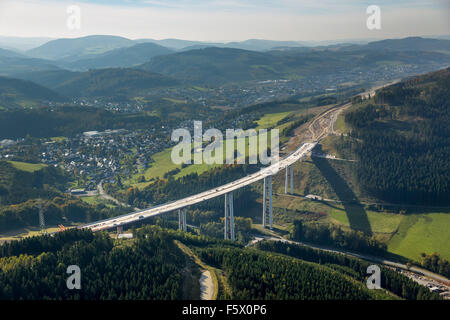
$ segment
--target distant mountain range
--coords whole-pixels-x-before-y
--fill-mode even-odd
[[[327,48],[313,49],[291,48],[287,50],[275,50],[267,52],[263,52],[226,48],[216,48],[212,47],[181,52],[169,55],[157,56],[139,67],[145,70],[163,74],[180,80],[186,83],[207,84],[218,85],[230,82],[270,79],[294,79],[310,75],[329,74],[348,71],[357,68],[364,70],[376,67],[380,64],[390,65],[413,64],[450,63],[450,54],[446,53],[444,49],[450,41],[446,40],[434,40],[448,43],[434,44],[441,50],[431,51],[409,50],[388,50],[388,45],[378,45],[376,49],[368,45],[354,47],[350,46],[334,49]]]
[[[115,49],[134,45],[135,41],[125,38],[116,36],[94,35],[80,38],[68,39],[59,39],[50,41],[36,48],[26,51],[26,54],[31,57],[45,59],[73,61],[78,60],[82,57],[86,58],[103,53]]]
[[[84,37],[71,39],[60,39],[52,40],[38,47],[25,52],[28,56],[36,58],[57,60],[72,61],[93,58],[112,50],[121,48],[130,47],[137,44],[154,44],[163,47],[172,51],[183,50],[187,48],[194,48],[198,46],[205,47],[213,47],[236,48],[248,50],[262,51],[266,51],[276,47],[284,46],[295,47],[306,46],[307,44],[303,42],[287,41],[279,41],[261,40],[253,39],[240,42],[220,43],[212,43],[197,41],[193,41],[174,39],[155,40],[151,39],[145,39],[131,40],[123,37],[98,35]]]
[[[42,45],[47,42],[55,39],[44,37],[18,37],[4,36],[0,36],[0,47],[5,49],[9,49],[15,51],[24,51],[32,49]]]
[[[160,87],[201,84],[210,85],[221,85],[227,83],[254,80],[283,79],[296,79],[311,75],[332,74],[354,70],[365,71],[374,70],[380,66],[423,65],[444,66],[450,64],[450,40],[413,37],[402,39],[392,39],[370,42],[366,44],[335,44],[327,46],[306,47],[300,42],[288,41],[250,40],[226,44],[210,43],[172,39],[160,40],[144,39],[134,40],[113,36],[90,36],[81,38],[52,40],[38,47],[23,53],[0,48],[0,76],[12,77],[35,82],[68,97],[128,96],[144,93],[150,89]]]
[[[60,63],[60,65],[77,70],[84,70],[97,68],[118,67],[128,67],[138,65],[147,62],[152,58],[159,55],[167,55],[173,53],[174,51],[168,48],[152,43],[140,43],[142,44],[137,44],[130,47],[124,47],[112,50],[102,54],[95,55],[94,57],[82,59],[69,63]]]
[[[433,39],[417,37],[407,37],[409,38],[397,39],[389,39],[371,42],[365,45],[350,45],[343,48],[346,50],[353,50],[351,49],[359,50],[362,48],[369,50],[380,50],[403,51],[446,51],[450,53],[450,40],[444,39]]]

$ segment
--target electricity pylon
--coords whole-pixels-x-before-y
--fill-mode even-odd
[[[38,203],[39,215],[39,220],[40,230],[41,234],[47,234],[47,232],[45,226],[44,210],[42,205],[42,201],[40,198]]]

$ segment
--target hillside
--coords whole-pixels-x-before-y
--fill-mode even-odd
[[[426,51],[427,48],[417,44],[421,48],[407,51],[391,50],[384,48],[373,48],[366,46],[358,46],[352,49],[338,50],[325,48],[317,49],[303,49],[275,50],[267,52],[261,52],[238,49],[213,47],[191,50],[169,55],[154,57],[151,61],[140,66],[141,69],[159,73],[174,77],[188,83],[194,83],[218,85],[231,82],[270,79],[287,79],[313,75],[328,75],[332,73],[349,72],[385,72],[386,66],[404,67],[413,65],[426,66],[436,69],[435,65],[450,63],[450,55],[444,52],[432,51]]]
[[[20,203],[32,199],[40,197],[46,198],[51,197],[55,197],[65,190],[69,177],[61,170],[50,166],[50,167],[40,164],[35,165],[37,170],[33,171],[27,171],[23,170],[26,163],[13,163],[4,161],[0,161],[0,207],[7,205]],[[2,224],[2,227],[6,227],[6,224]]]
[[[389,39],[378,41],[368,43],[365,47],[369,49],[383,50],[384,49],[403,51],[418,51],[416,50],[425,51],[450,51],[450,40],[436,39],[425,38],[419,37],[408,37],[403,39]]]
[[[104,52],[126,46],[131,46],[135,43],[131,40],[126,38],[116,36],[100,35],[93,35],[80,38],[70,39],[59,39],[50,41],[36,48],[26,51],[27,55],[38,58],[59,60],[60,59],[72,60],[76,59],[80,59],[80,57],[104,53]]]
[[[0,46],[5,49],[24,51],[37,47],[53,39],[52,38],[36,37],[22,37],[4,36],[0,36]]]
[[[47,60],[41,59],[36,59],[27,57],[15,56],[0,56],[0,76],[6,76],[15,77],[15,74],[31,72],[45,71],[52,70],[60,70],[60,68],[56,66],[55,62]]]
[[[180,284],[182,280],[181,270],[184,260],[183,254],[170,239],[159,238],[155,235],[124,247],[116,243],[105,234],[93,234],[88,231],[71,230],[51,237],[44,236],[20,241],[14,244],[2,246],[0,257],[0,299],[35,300],[49,299],[78,300],[90,300],[157,299],[161,300],[176,299],[181,299],[182,290]],[[61,280],[61,274],[65,273],[69,264],[76,264],[83,270],[82,287],[78,290],[67,290],[66,282]],[[35,270],[39,270],[42,277],[36,277]]]
[[[294,41],[278,41],[258,39],[250,39],[245,41],[237,42],[230,42],[225,44],[224,47],[241,49],[246,50],[263,51],[267,51],[277,47],[297,47],[306,46],[306,42]]]
[[[95,130],[102,131],[108,129],[118,129],[122,128],[134,130],[138,129],[151,127],[157,122],[161,121],[159,117],[140,114],[127,115],[125,114],[117,114],[104,110],[92,107],[78,107],[65,106],[53,108],[37,108],[22,110],[10,110],[0,112],[0,140],[5,139],[16,139],[30,135],[33,137],[53,137],[62,136],[69,137],[87,131]]]
[[[15,78],[21,79],[37,83],[48,88],[53,89],[57,88],[60,84],[72,79],[76,76],[80,74],[80,72],[75,72],[62,69],[55,70],[51,70],[30,72],[25,72],[14,74]]]
[[[150,61],[155,56],[173,53],[174,51],[165,47],[152,43],[142,43],[129,47],[121,48],[109,51],[103,54],[99,54],[94,57],[86,59],[82,59],[69,63],[65,64],[65,66],[71,69],[84,70],[97,68],[116,67],[130,67]]]
[[[0,47],[0,57],[24,57],[23,55],[17,52],[11,50],[5,49],[1,49]]]
[[[416,204],[448,205],[450,197],[450,112],[447,101],[450,96],[450,67],[443,70],[414,78],[379,90],[374,98],[359,105],[345,114],[345,121],[350,126],[351,148],[359,160],[357,167],[357,177],[362,189],[370,195],[388,202]]]
[[[205,44],[206,43],[200,41],[196,41],[177,39],[164,39],[160,40],[148,39],[138,39],[134,41],[137,43],[154,43],[168,48],[174,50],[179,50],[188,47],[188,46],[201,45]]]
[[[29,81],[4,77],[0,77],[0,107],[6,109],[22,107],[32,107],[45,100],[62,101],[63,97],[55,92],[42,86]]]
[[[274,58],[270,55],[258,52],[237,49],[208,47],[208,48],[187,51],[166,56],[161,56],[153,58],[150,62],[143,64],[140,68],[150,71],[169,75],[187,82],[221,83],[226,82],[241,81],[266,78],[264,79],[278,78],[283,75],[272,68],[275,62]]]
[[[291,245],[274,245],[266,244],[257,249],[244,248],[242,245],[162,228],[153,225],[137,229],[133,240],[114,240],[104,233],[93,234],[86,230],[73,230],[57,233],[53,237],[39,236],[0,246],[0,299],[61,299],[65,300],[156,299],[199,299],[200,265],[207,268],[215,280],[213,285],[219,299],[323,300],[328,299],[334,300],[417,299],[439,299],[438,295],[429,292],[427,288],[419,285],[399,273],[383,268],[382,273],[382,290],[368,290],[365,285],[367,262]],[[65,281],[60,281],[60,274],[66,272],[68,264],[77,264],[83,272],[81,290],[67,290]]]
[[[74,77],[63,82],[59,85],[55,87],[55,90],[65,95],[72,97],[117,97],[134,95],[152,88],[161,87],[174,86],[178,84],[178,81],[169,77],[154,73],[136,69],[118,68],[109,68],[105,69],[93,70],[79,74]]]

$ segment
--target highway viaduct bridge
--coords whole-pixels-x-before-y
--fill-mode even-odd
[[[185,198],[131,213],[87,224],[80,227],[97,231],[115,228],[122,229],[124,225],[130,224],[151,217],[157,216],[169,212],[178,211],[179,219],[179,228],[184,231],[187,229],[186,218],[186,207],[224,195],[225,199],[225,218],[224,239],[235,240],[234,224],[233,191],[234,191],[258,181],[264,180],[263,206],[263,226],[273,228],[272,207],[272,176],[284,169],[286,173],[285,192],[288,193],[290,185],[290,193],[293,194],[293,164],[308,155],[317,143],[313,143],[305,143],[296,150],[276,163],[262,169],[257,172],[244,177],[229,183]]]

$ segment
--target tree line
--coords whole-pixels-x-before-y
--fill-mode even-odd
[[[344,230],[338,226],[333,224],[319,224],[315,223],[303,224],[302,220],[295,220],[291,236],[292,240],[302,241],[345,249],[359,252],[374,253],[385,253],[386,249],[386,244],[380,242],[373,236],[367,235],[358,230]]]

